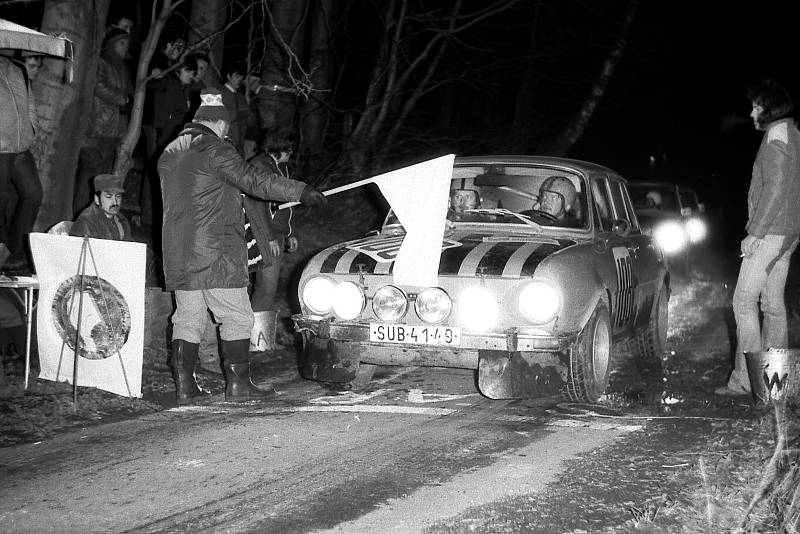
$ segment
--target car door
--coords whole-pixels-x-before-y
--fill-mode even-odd
[[[598,243],[603,245],[594,248],[602,256],[600,272],[611,294],[611,315],[615,333],[628,330],[634,323],[637,311],[636,292],[637,279],[635,271],[635,261],[638,253],[637,245],[629,236],[629,230],[634,222],[625,206],[625,201],[618,188],[613,185],[613,181],[607,175],[595,175],[592,179],[592,193],[595,210],[595,226],[597,230]]]

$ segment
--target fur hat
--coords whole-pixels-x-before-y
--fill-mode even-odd
[[[221,120],[230,121],[231,115],[224,103],[220,89],[211,87],[203,89],[200,94],[201,103],[194,115],[193,121],[214,121]]]
[[[123,177],[112,174],[100,174],[94,177],[94,186],[95,192],[107,191],[112,192],[124,193]]]

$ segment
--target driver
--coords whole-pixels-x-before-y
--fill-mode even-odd
[[[646,194],[646,198],[648,207],[651,207],[657,209],[661,209],[663,200],[661,194],[655,190],[651,190]]]
[[[567,178],[562,176],[550,176],[540,186],[538,201],[533,206],[533,210],[549,214],[558,222],[564,222],[567,218],[576,201],[576,189],[572,182]]]

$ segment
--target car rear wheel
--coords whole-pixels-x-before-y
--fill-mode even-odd
[[[611,326],[609,313],[606,305],[600,302],[581,333],[577,342],[570,352],[570,367],[563,395],[574,402],[596,402],[604,392],[608,384],[611,355]]]
[[[666,348],[667,333],[668,327],[668,309],[669,295],[667,286],[663,285],[656,297],[657,301],[649,321],[648,327],[644,330],[639,332],[636,339],[636,348],[638,355],[643,358],[660,358]]]

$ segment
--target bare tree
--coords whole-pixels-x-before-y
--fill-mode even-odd
[[[88,126],[90,105],[100,47],[102,43],[105,22],[110,0],[96,0],[92,3],[81,0],[46,0],[41,28],[43,32],[66,36],[72,41],[74,49],[73,69],[74,77],[71,83],[64,83],[64,60],[46,59],[36,83],[40,129],[38,143],[33,147],[43,187],[44,197],[35,226],[36,231],[46,229],[58,221],[72,219],[72,199],[79,151],[83,135]]]
[[[581,136],[600,102],[605,94],[607,88],[627,46],[627,40],[638,9],[638,0],[628,0],[623,21],[619,36],[604,61],[601,68],[589,93],[583,102],[579,110],[552,143],[542,148],[543,153],[562,157]]]

